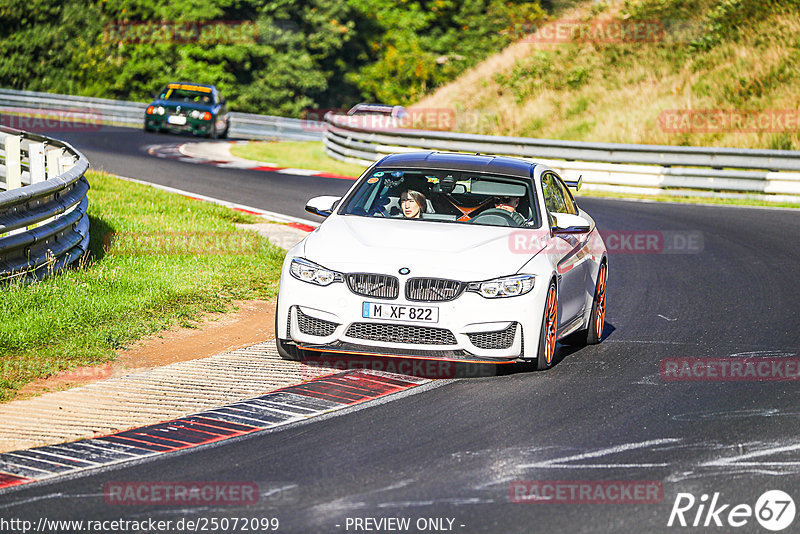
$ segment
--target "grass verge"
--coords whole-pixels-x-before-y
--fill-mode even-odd
[[[800,2],[771,0],[639,0],[583,1],[531,34],[523,38],[412,106],[425,110],[450,110],[457,131],[579,141],[754,148],[800,150],[800,130],[797,125],[800,49]],[[609,30],[650,24],[658,28],[657,34],[616,38]],[[791,124],[777,117],[794,117]]]
[[[176,325],[191,326],[205,313],[229,311],[233,300],[273,298],[276,294],[284,251],[256,234],[235,228],[235,223],[263,222],[259,218],[213,204],[200,202],[143,185],[124,181],[102,173],[90,172],[89,212],[91,227],[91,251],[80,266],[32,285],[7,284],[0,296],[0,401],[11,400],[21,386],[35,379],[49,376],[61,370],[107,362],[115,358],[115,352],[142,337]]]
[[[329,157],[326,153],[321,142],[308,141],[304,142],[272,142],[254,141],[246,144],[234,144],[231,149],[232,154],[239,157],[252,160],[274,163],[278,166],[317,170],[345,176],[359,177],[366,168],[359,165],[337,161]]]

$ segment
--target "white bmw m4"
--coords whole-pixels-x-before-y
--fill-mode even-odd
[[[344,197],[317,197],[309,200],[305,210],[327,218],[323,223],[287,253],[282,269],[276,318],[276,341],[279,354],[287,360],[319,355],[420,358],[485,363],[535,362],[540,370],[553,364],[557,340],[570,336],[571,342],[594,344],[602,338],[606,305],[607,251],[592,218],[578,207],[565,182],[548,166],[515,158],[430,152],[389,155],[365,171]]]

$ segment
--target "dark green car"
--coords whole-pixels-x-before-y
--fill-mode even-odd
[[[210,85],[183,83],[169,83],[155,97],[153,101],[147,108],[145,113],[144,126],[145,131],[169,131],[190,132],[194,135],[215,138],[227,138],[229,127],[229,121],[228,112],[225,100],[214,86]]]

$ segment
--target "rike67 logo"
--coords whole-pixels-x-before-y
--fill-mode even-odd
[[[702,494],[698,500],[692,493],[678,493],[672,508],[667,525],[669,527],[675,526],[710,527],[710,526],[739,528],[749,524],[753,518],[764,528],[771,531],[782,531],[792,524],[796,513],[795,503],[790,495],[780,490],[769,490],[762,494],[756,501],[755,506],[743,503],[734,505],[722,502],[719,492],[715,492],[711,497],[707,494]]]

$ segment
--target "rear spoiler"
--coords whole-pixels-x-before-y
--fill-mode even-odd
[[[580,190],[582,183],[582,175],[580,175],[577,180],[564,180],[564,182],[567,186],[576,190],[576,191]]]

